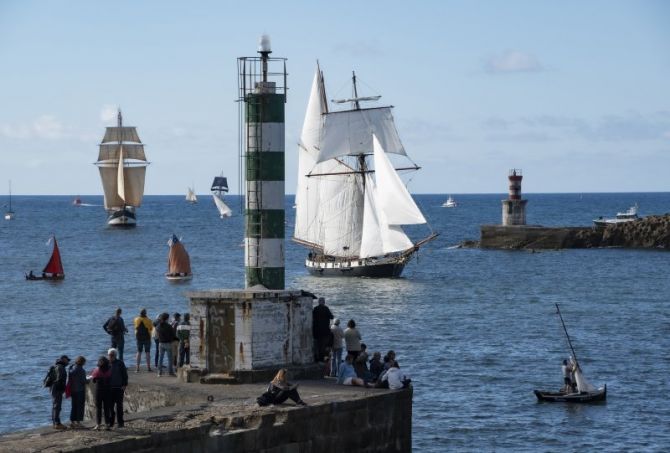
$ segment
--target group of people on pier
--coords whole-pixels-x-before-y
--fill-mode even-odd
[[[117,308],[114,314],[103,325],[103,329],[110,336],[111,347],[106,354],[99,357],[95,369],[88,375],[85,370],[86,358],[78,355],[71,365],[68,355],[61,355],[49,369],[43,381],[44,386],[49,388],[52,399],[52,421],[54,429],[63,429],[67,428],[61,421],[61,415],[63,397],[71,398],[70,427],[74,429],[82,427],[86,397],[86,390],[88,383],[94,385],[93,394],[95,399],[96,423],[94,430],[113,428],[115,424],[120,428],[124,428],[123,409],[123,400],[128,381],[128,372],[124,360],[125,335],[129,333],[121,313],[123,309]],[[146,309],[141,309],[139,315],[133,319],[134,333],[137,346],[135,372],[139,373],[141,369],[142,353],[145,353],[147,371],[152,373],[151,346],[155,342],[154,366],[159,377],[163,375],[166,368],[169,376],[176,376],[175,369],[190,363],[190,314],[174,313],[171,320],[169,313],[160,313],[153,322],[147,315]],[[167,366],[162,365],[167,355]]]
[[[317,306],[313,310],[313,329],[315,360],[324,363],[326,368],[326,375],[337,378],[337,384],[367,387],[378,387],[396,389],[407,387],[411,381],[400,369],[394,350],[389,350],[382,360],[381,352],[374,352],[371,359],[367,351],[367,345],[362,342],[362,337],[354,319],[348,320],[346,329],[342,329],[339,319],[334,317],[330,309],[326,306],[324,298],[319,298]],[[347,354],[341,359],[345,350]]]

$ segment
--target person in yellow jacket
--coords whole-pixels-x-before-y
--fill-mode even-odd
[[[146,354],[147,371],[152,372],[150,365],[151,361],[150,356],[152,332],[154,328],[152,321],[147,316],[146,308],[140,311],[140,315],[134,319],[135,334],[137,343],[136,364],[136,373],[140,373],[141,357],[143,350]]]

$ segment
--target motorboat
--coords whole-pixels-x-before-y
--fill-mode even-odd
[[[450,195],[447,200],[442,205],[442,207],[448,208],[452,208],[457,207],[457,203]]]
[[[597,219],[593,220],[594,225],[598,227],[605,227],[608,225],[624,223],[636,221],[640,219],[638,215],[638,205],[636,204],[626,211],[617,213],[615,218],[605,218],[601,216]]]

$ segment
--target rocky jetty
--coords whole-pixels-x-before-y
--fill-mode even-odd
[[[636,221],[609,225],[605,228],[585,227],[562,227],[482,225],[479,246],[483,248],[504,249],[549,249],[614,247],[670,250],[670,214],[645,217]],[[469,248],[475,244],[471,241],[467,241],[461,245]]]

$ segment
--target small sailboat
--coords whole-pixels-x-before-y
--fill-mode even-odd
[[[98,160],[95,164],[99,169],[104,191],[104,206],[108,214],[107,224],[111,226],[136,226],[136,208],[141,206],[144,190],[146,168],[149,164],[145,156],[144,145],[139,138],[136,127],[123,126],[122,111],[118,110],[117,127],[107,127],[104,138],[99,146],[99,153]]]
[[[442,205],[442,207],[451,208],[457,207],[457,203],[449,194],[447,201],[445,201]]]
[[[168,271],[165,275],[168,280],[173,281],[183,281],[192,279],[192,274],[189,256],[182,243],[174,233],[168,242],[170,248],[168,256]]]
[[[606,400],[607,386],[597,388],[590,384],[584,375],[578,361],[569,335],[560,311],[558,304],[555,305],[572,353],[572,372],[574,383],[574,387],[569,386],[559,391],[533,390],[539,402],[571,402],[578,403],[601,402]]]
[[[52,236],[48,242],[53,242],[53,248],[51,256],[47,264],[42,271],[40,276],[35,275],[32,270],[24,277],[28,280],[64,280],[64,271],[58,246],[55,236]]]
[[[220,214],[220,218],[229,217],[232,215],[232,210],[227,206],[223,200],[224,194],[228,192],[227,178],[222,175],[214,178],[211,188],[213,200]]]
[[[5,220],[12,220],[15,218],[15,214],[13,210],[12,209],[12,202],[11,185],[11,181],[9,181],[9,195],[8,210],[5,212],[4,217]]]
[[[187,193],[185,198],[187,202],[193,204],[197,203],[197,197],[195,193],[194,188],[190,187],[187,188]]]

